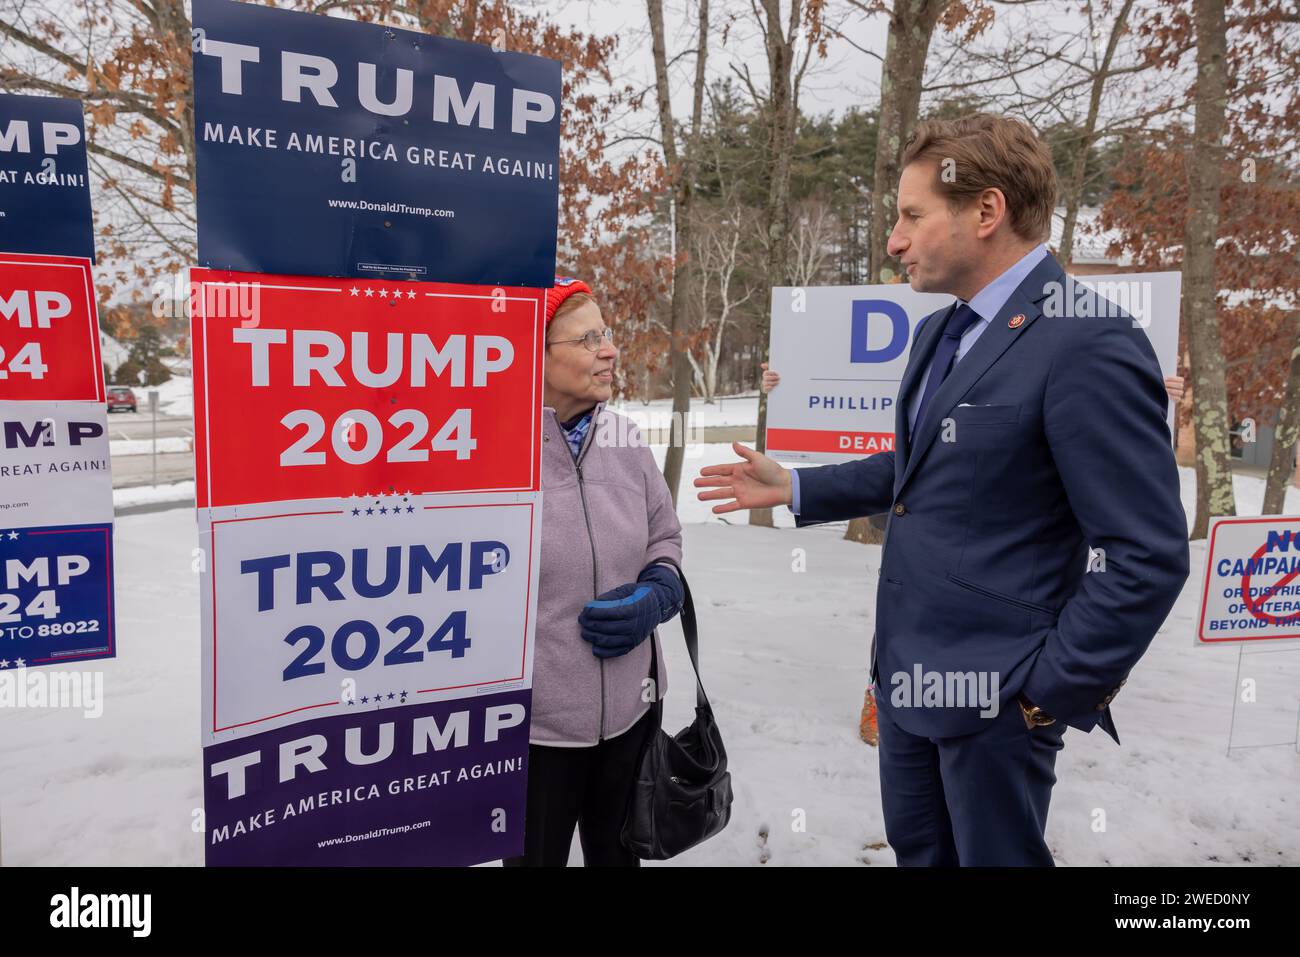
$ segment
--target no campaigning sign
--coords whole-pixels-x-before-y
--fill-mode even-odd
[[[1266,516],[1254,518],[1213,518],[1209,532],[1206,567],[1196,644],[1208,644],[1230,642],[1283,642],[1300,637],[1300,517]]]

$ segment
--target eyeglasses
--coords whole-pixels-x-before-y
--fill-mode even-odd
[[[600,332],[593,330],[587,332],[583,337],[563,340],[548,340],[545,345],[572,342],[582,342],[588,351],[597,352],[604,343],[614,344],[614,334],[612,329],[606,328]]]

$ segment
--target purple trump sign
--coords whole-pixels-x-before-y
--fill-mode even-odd
[[[467,865],[521,853],[522,845],[530,691],[524,690],[310,720],[204,749],[207,865],[377,865],[430,866]]]

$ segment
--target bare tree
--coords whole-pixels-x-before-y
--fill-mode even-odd
[[[798,203],[794,208],[789,239],[791,248],[790,279],[794,286],[807,286],[815,283],[831,256],[835,239],[842,230],[836,216],[827,203],[818,199],[809,199]]]
[[[1065,156],[1060,179],[1063,228],[1058,257],[1067,265],[1072,259],[1080,208],[1091,184],[1104,170],[1089,167],[1096,146],[1106,140],[1142,134],[1149,123],[1162,120],[1173,104],[1147,88],[1139,98],[1131,82],[1115,91],[1115,78],[1131,79],[1190,49],[1190,41],[1180,49],[1162,48],[1159,56],[1153,56],[1132,22],[1135,0],[1086,0],[1073,14],[1078,26],[1071,28],[1069,19],[1054,17],[1044,22],[1042,3],[1010,4],[1004,28],[987,48],[966,42],[966,36],[948,43],[947,67],[939,81],[924,87],[924,93],[958,96],[975,105],[988,101],[994,110],[1019,116],[1041,131],[1064,130],[1053,140],[1053,150]],[[1134,102],[1161,104],[1152,109],[1134,110]]]
[[[1270,463],[1266,481],[1265,493],[1261,515],[1284,514],[1287,480],[1295,466],[1296,444],[1300,436],[1300,311],[1293,311],[1290,315],[1290,324],[1293,329],[1293,345],[1283,399],[1276,419]]]
[[[661,143],[665,161],[673,181],[671,204],[675,254],[671,300],[671,354],[673,389],[673,411],[670,441],[665,457],[664,476],[676,504],[685,450],[685,425],[690,403],[691,371],[688,337],[688,310],[693,270],[690,260],[695,148],[699,138],[702,118],[709,25],[709,0],[699,0],[695,79],[690,129],[680,152],[677,147],[678,134],[672,111],[662,0],[646,0],[651,31]]]
[[[789,0],[789,9],[783,17],[780,0],[752,0],[751,8],[763,41],[768,71],[766,90],[760,91],[746,63],[732,64],[732,69],[742,81],[767,129],[764,170],[768,186],[763,213],[762,240],[767,253],[766,274],[770,287],[789,285],[790,174],[799,109],[798,102],[802,83],[814,56],[824,55],[824,0]],[[759,451],[764,451],[767,411],[766,396],[760,393],[756,442]],[[770,310],[762,312],[757,333],[762,353],[766,353],[770,327]],[[771,509],[752,509],[749,515],[750,524],[772,527]]]
[[[148,283],[159,272],[191,262],[195,249],[195,136],[190,74],[191,30],[183,0],[151,0],[128,4],[117,0],[91,0],[59,10],[18,0],[0,0],[0,91],[45,94],[82,100],[86,113],[88,159],[93,182],[101,191],[96,200],[101,280],[111,277],[105,287]]]
[[[694,350],[688,352],[697,388],[706,402],[713,402],[717,392],[719,363],[723,352],[726,333],[737,310],[753,297],[755,289],[747,284],[741,285],[738,275],[745,253],[744,238],[757,225],[752,211],[739,202],[732,191],[724,189],[721,202],[714,207],[697,208],[697,220],[692,232],[696,245],[695,261],[698,284],[699,331],[701,357],[697,358]]]
[[[1224,0],[1193,0],[1197,60],[1193,149],[1188,159],[1189,206],[1184,243],[1182,302],[1191,356],[1191,377],[1195,400],[1193,420],[1196,444],[1197,503],[1191,538],[1204,538],[1211,516],[1236,514],[1230,455],[1230,428],[1226,399],[1225,366],[1217,312],[1218,288],[1215,275],[1228,81],[1226,65],[1226,31]]]
[[[934,29],[950,0],[895,0],[890,13],[882,75],[876,160],[874,165],[870,267],[874,282],[886,282],[895,278],[895,272],[888,265],[888,237],[896,217],[897,184],[900,176],[902,151],[917,121],[927,56]],[[866,12],[878,12],[880,4],[852,1]]]
[[[876,282],[888,282],[896,277],[887,264],[888,237],[896,216],[897,183],[900,175],[902,150],[918,119],[927,56],[934,29],[950,0],[894,0],[889,16],[885,55],[882,67],[877,146],[873,176],[868,275]],[[884,533],[864,517],[850,521],[844,538],[866,544],[880,544]],[[849,0],[864,13],[875,14],[884,10],[881,1]]]
[[[1058,256],[1064,264],[1072,260],[1075,226],[1083,192],[1087,159],[1096,139],[1102,96],[1107,81],[1111,74],[1111,67],[1120,38],[1128,30],[1128,19],[1134,0],[1125,0],[1112,23],[1105,50],[1098,62],[1095,58],[1094,47],[1088,108],[1074,147],[1069,175],[1062,187],[1065,208],[1063,230]],[[1087,5],[1089,24],[1095,26],[1094,5],[1091,1]]]

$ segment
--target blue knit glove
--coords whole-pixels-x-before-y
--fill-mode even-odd
[[[684,593],[679,576],[670,566],[657,563],[646,567],[635,582],[618,586],[585,605],[578,619],[582,637],[592,644],[593,655],[604,658],[620,656],[629,652],[651,635],[658,624],[668,620],[679,612],[684,598]]]

